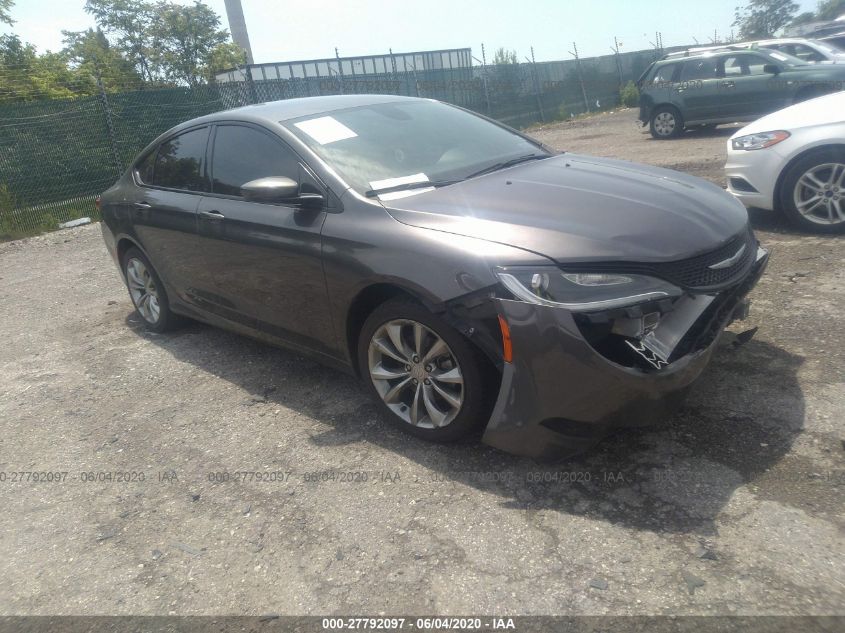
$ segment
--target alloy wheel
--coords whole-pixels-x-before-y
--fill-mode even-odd
[[[804,218],[815,223],[829,225],[835,225],[845,222],[845,164],[839,163],[825,163],[813,167],[805,172],[798,180],[793,191],[793,196],[795,207]]]
[[[676,126],[676,119],[674,114],[670,112],[661,112],[655,116],[654,123],[654,128],[658,135],[663,136],[671,136],[675,130]]]
[[[127,282],[132,300],[138,311],[145,320],[151,324],[157,323],[161,313],[158,290],[150,272],[142,261],[134,257],[127,260],[126,269]]]
[[[368,349],[368,360],[370,376],[376,390],[386,405],[405,422],[418,427],[430,429],[445,427],[453,421],[460,411],[464,400],[464,379],[456,357],[445,341],[432,330],[418,322],[407,319],[395,319],[382,324],[371,338]]]

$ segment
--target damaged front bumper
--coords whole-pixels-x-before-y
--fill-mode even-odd
[[[544,460],[557,459],[588,449],[615,427],[648,425],[667,418],[682,402],[688,388],[703,371],[724,328],[733,320],[744,318],[748,310],[747,293],[754,287],[768,262],[768,253],[759,247],[753,266],[741,282],[718,293],[685,295],[655,322],[649,322],[649,312],[624,319],[623,336],[617,333],[600,340],[590,334],[595,324],[607,317],[577,314],[565,309],[502,298],[495,299],[497,309],[508,325],[513,361],[504,363],[500,392],[482,441],[508,452]],[[631,322],[642,324],[632,331]],[[618,322],[606,327],[618,329]]]

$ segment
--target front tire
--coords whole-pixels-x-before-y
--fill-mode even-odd
[[[176,328],[183,324],[184,319],[171,311],[164,285],[146,256],[138,249],[133,247],[128,249],[123,256],[121,264],[129,293],[137,314],[140,316],[146,328],[155,332],[162,333]]]
[[[845,149],[831,148],[810,154],[800,159],[790,166],[784,176],[780,194],[780,206],[791,223],[797,227],[809,231],[820,233],[845,233]]]
[[[391,422],[405,432],[429,441],[450,442],[464,438],[488,419],[491,407],[485,388],[487,363],[478,350],[444,320],[410,299],[393,299],[376,308],[364,323],[358,342],[358,361],[362,376],[370,392],[378,401],[381,409]]]
[[[652,114],[650,121],[650,131],[653,138],[660,140],[664,140],[672,138],[676,138],[682,134],[684,130],[684,126],[683,117],[677,109],[671,106],[659,106]]]

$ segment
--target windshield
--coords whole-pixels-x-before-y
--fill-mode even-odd
[[[400,101],[349,108],[281,122],[334,169],[354,188],[361,193],[414,183],[455,181],[470,176],[487,168],[518,157],[550,154],[539,146],[504,128],[457,108],[433,101]]]
[[[805,66],[809,65],[806,61],[781,51],[770,51],[772,50],[764,51],[760,50],[756,52],[762,53],[783,64],[790,66]]]
[[[832,44],[818,40],[807,40],[811,43],[818,49],[832,55],[841,55],[845,54],[845,51],[838,47]]]

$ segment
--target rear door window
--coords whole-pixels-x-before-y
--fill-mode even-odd
[[[204,192],[209,190],[206,172],[205,158],[209,129],[205,127],[181,134],[166,141],[159,146],[156,157],[153,178],[153,184],[157,186],[188,191]]]
[[[684,61],[680,81],[690,81],[712,79],[717,78],[717,60],[714,58],[702,58]]]

